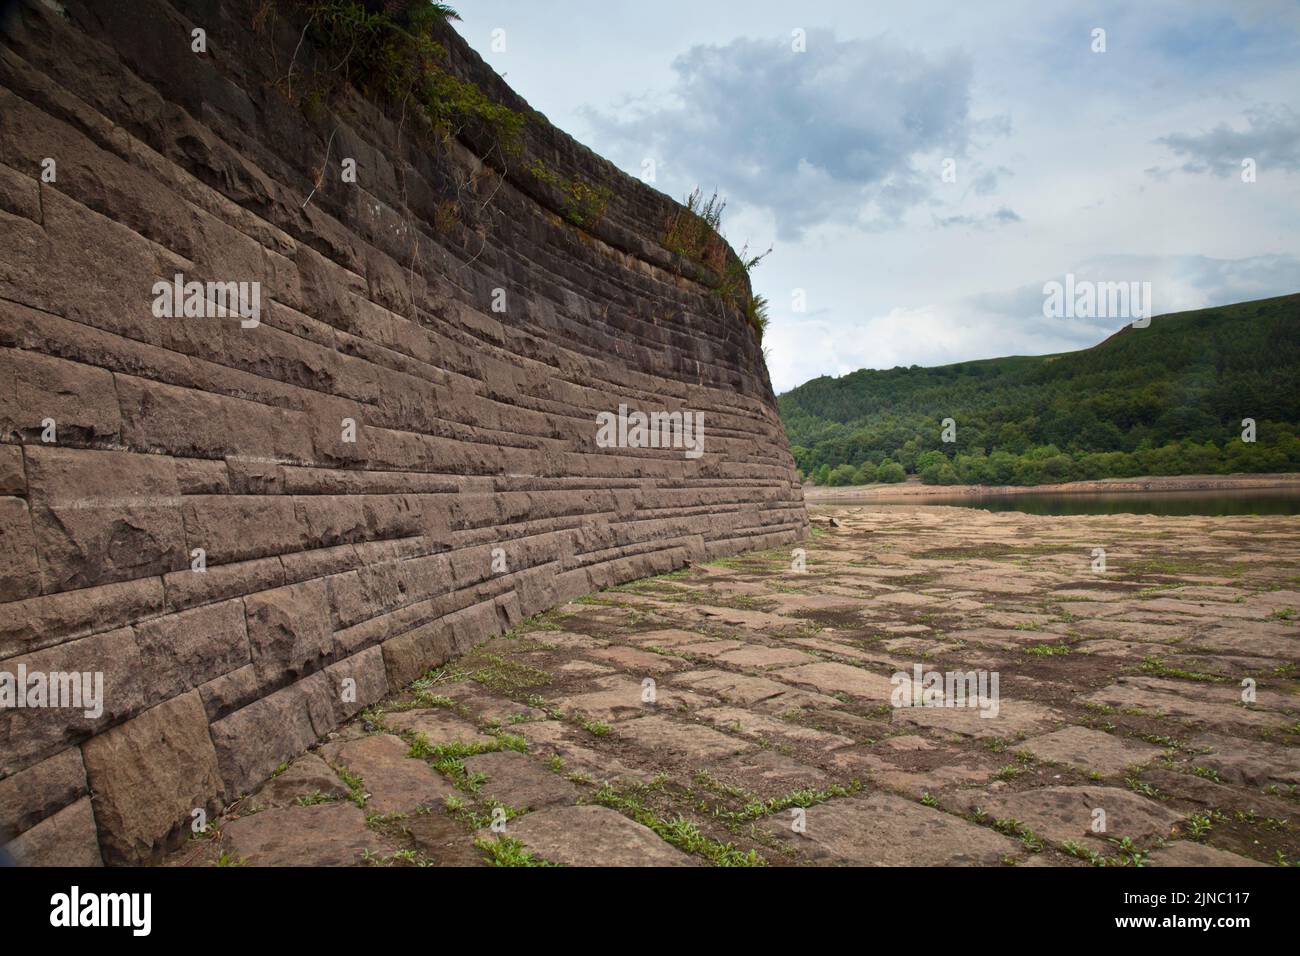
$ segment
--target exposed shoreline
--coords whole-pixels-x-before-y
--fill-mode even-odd
[[[1029,486],[997,485],[925,485],[916,480],[895,484],[876,484],[860,486],[826,487],[804,484],[804,499],[810,503],[831,500],[892,500],[917,497],[936,498],[941,497],[962,498],[1036,494],[1162,493],[1179,492],[1251,491],[1273,489],[1300,489],[1300,473],[1276,473],[1270,474],[1160,476],[1104,479]]]

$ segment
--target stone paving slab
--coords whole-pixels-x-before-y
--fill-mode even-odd
[[[842,735],[816,730],[739,707],[723,706],[696,710],[696,716],[708,721],[720,730],[765,742],[788,742],[794,744],[811,746],[820,750],[833,750],[854,744],[854,739]]]
[[[1032,829],[1034,833],[1060,843],[1090,839],[1128,838],[1141,845],[1148,846],[1173,835],[1183,816],[1154,801],[1127,790],[1112,787],[1087,786],[1083,787],[1048,787],[1016,793],[991,793],[979,796],[968,796],[972,810],[977,807],[994,820],[1013,819]],[[1104,830],[1095,829],[1101,819],[1097,811],[1104,811]]]
[[[793,665],[813,660],[812,655],[790,648],[750,645],[718,655],[718,661],[723,664],[741,668],[767,669]]]
[[[505,835],[522,842],[529,851],[550,862],[570,866],[634,867],[655,866],[693,866],[690,857],[661,840],[653,831],[612,810],[599,806],[575,806],[528,813],[509,822]],[[481,839],[493,839],[497,835],[488,830],[480,833]]]
[[[379,836],[367,828],[365,813],[353,804],[344,802],[311,806],[270,809],[228,822],[221,829],[222,846],[240,865],[259,866],[359,866],[367,852],[382,852],[384,845]]]
[[[615,730],[618,735],[645,749],[672,754],[698,761],[715,759],[755,749],[754,743],[719,732],[701,724],[687,722],[663,716],[653,715],[620,722]]]
[[[791,683],[811,686],[821,693],[830,694],[843,693],[868,700],[888,702],[894,688],[889,678],[854,666],[832,662],[819,662],[779,671],[775,675]]]
[[[1050,729],[1064,719],[1061,713],[1053,709],[1030,702],[1012,700],[1002,697],[998,703],[996,716],[985,717],[981,714],[993,714],[992,708],[967,707],[903,707],[894,711],[893,720],[896,725],[920,729],[927,729],[956,736],[978,738],[1018,738]]]
[[[467,758],[464,762],[466,770],[472,775],[481,775],[483,779],[477,788],[480,798],[491,799],[516,809],[536,809],[553,805],[575,803],[580,795],[578,789],[571,783],[548,769],[537,759],[526,754],[510,751],[501,751]]]
[[[300,800],[321,797],[338,800],[348,797],[349,791],[332,768],[317,753],[307,753],[290,763],[284,772],[274,777],[243,802],[243,810],[250,811],[296,805]]]
[[[673,687],[656,685],[655,703],[646,701],[644,679],[621,675],[600,678],[592,682],[597,689],[575,694],[557,697],[553,701],[554,706],[563,712],[576,712],[600,720],[616,720],[640,716],[660,710],[704,703],[704,698],[677,689],[681,674],[674,677]]]
[[[814,863],[824,865],[893,866],[995,866],[1024,855],[1017,842],[1001,834],[900,797],[887,794],[871,794],[806,809],[803,833],[794,832],[791,814],[765,822],[765,828],[772,836],[795,843],[801,856]]]
[[[451,744],[487,744],[494,740],[491,736],[480,731],[474,723],[458,716],[446,708],[433,708],[429,709],[404,711],[386,715],[384,719],[385,726],[398,733],[406,732],[423,735],[429,744],[435,746]]]
[[[1275,784],[1291,787],[1300,786],[1300,748],[1286,747],[1260,740],[1245,740],[1213,733],[1199,735],[1191,740],[1191,745],[1201,751],[1196,758],[1197,766],[1212,769],[1222,781],[1260,787]]]
[[[343,768],[361,778],[367,795],[366,808],[374,813],[408,813],[422,807],[439,806],[456,792],[452,785],[421,761],[408,756],[409,746],[398,737],[386,734],[380,734],[338,744],[328,744],[320,749],[324,759],[334,767]]]
[[[1027,740],[1020,746],[1042,760],[1063,764],[1088,773],[1095,771],[1106,776],[1121,774],[1131,767],[1145,765],[1160,755],[1161,749],[1156,746],[1122,738],[1084,727],[1073,726]]]

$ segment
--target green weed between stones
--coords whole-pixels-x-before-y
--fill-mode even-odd
[[[861,781],[853,780],[847,785],[832,785],[819,791],[809,788],[797,790],[785,795],[764,801],[751,801],[738,811],[715,810],[715,815],[724,820],[734,823],[743,823],[769,816],[793,808],[808,808],[838,798],[850,796],[863,790]]]
[[[743,851],[731,843],[722,843],[705,836],[694,823],[681,816],[670,819],[662,818],[646,805],[639,794],[653,788],[641,786],[621,792],[607,782],[589,797],[590,802],[616,810],[650,829],[667,842],[687,853],[702,857],[719,866],[763,866],[767,863],[755,850]]]
[[[475,840],[475,846],[483,852],[486,861],[489,865],[499,867],[551,867],[559,865],[542,859],[527,851],[521,841],[505,836],[498,836],[494,839],[479,838]]]
[[[1156,657],[1147,656],[1143,660],[1140,668],[1143,674],[1162,677],[1169,677],[1201,682],[1222,683],[1227,682],[1228,678],[1218,675],[1188,670],[1168,665]]]

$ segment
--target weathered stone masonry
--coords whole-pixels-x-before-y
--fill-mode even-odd
[[[302,103],[284,83],[319,60],[290,9],[254,22],[263,2],[200,0],[48,3],[29,0],[9,16],[0,46],[0,671],[103,672],[104,713],[29,708],[0,711],[0,841],[22,863],[152,862],[186,836],[196,807],[212,813],[363,707],[483,638],[563,600],[688,561],[799,540],[808,524],[759,346],[742,317],[659,243],[673,202],[597,157],[530,111],[522,160],[485,166],[469,133],[446,144],[419,135],[411,120],[349,92],[326,105]],[[619,406],[703,412],[707,444],[698,461],[677,450],[597,448],[595,416]],[[247,330],[235,319],[153,317],[151,286],[179,272],[188,279],[261,282],[261,325]],[[558,176],[609,188],[609,204],[596,222],[574,227],[561,190],[526,171],[537,160]],[[452,68],[502,102],[528,109],[450,30]],[[359,182],[341,183],[337,163],[355,157]],[[208,53],[190,51],[193,27],[207,30]],[[493,289],[505,289],[507,312],[492,312]],[[207,572],[190,570],[194,549],[206,552]],[[342,441],[343,419],[356,421],[356,443]],[[494,574],[491,549],[500,547],[508,570]],[[55,159],[55,181],[41,181],[44,159]],[[56,423],[55,442],[41,440],[46,418]]]

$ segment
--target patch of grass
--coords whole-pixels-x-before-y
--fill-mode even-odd
[[[316,790],[311,793],[299,797],[294,801],[297,806],[311,806],[336,802],[337,798],[332,795],[323,794],[320,790]]]
[[[846,786],[835,784],[820,790],[806,788],[764,801],[749,801],[740,811],[715,810],[715,816],[735,823],[747,822],[797,807],[805,809],[832,799],[849,796],[862,791],[861,781],[853,780]]]
[[[607,736],[612,733],[612,728],[608,723],[590,718],[583,714],[578,713],[573,716],[574,721],[580,725],[583,729],[597,737],[602,737]]]
[[[766,862],[755,850],[743,851],[731,843],[722,843],[705,836],[694,823],[680,816],[670,819],[662,819],[633,791],[621,792],[607,782],[591,795],[591,802],[616,810],[650,829],[667,842],[688,853],[703,857],[718,866],[764,866]]]
[[[1052,644],[1040,643],[1025,648],[1025,653],[1036,656],[1056,656],[1069,654],[1071,649],[1068,645],[1062,644]]]
[[[1020,838],[1025,849],[1032,853],[1039,853],[1044,849],[1045,843],[1032,830],[1013,818],[997,819],[991,824],[992,828],[1007,835]]]
[[[720,233],[722,215],[727,203],[715,192],[706,199],[698,186],[682,200],[682,204],[667,218],[661,242],[664,248],[680,260],[693,262],[711,273],[718,281],[711,291],[718,299],[742,311],[757,341],[761,343],[768,320],[768,303],[764,297],[753,294],[749,284],[749,274],[772,250],[751,256],[747,244],[734,254]]]
[[[1147,863],[1147,852],[1137,847],[1129,836],[1120,838],[1110,838],[1109,842],[1115,845],[1119,850],[1119,855],[1107,861],[1108,865],[1114,865],[1138,867],[1145,867]]]
[[[994,774],[994,779],[1002,781],[1009,781],[1017,778],[1026,772],[1026,767],[1013,763],[1004,766]]]
[[[1132,734],[1139,739],[1157,746],[1163,747],[1173,750],[1183,750],[1187,749],[1187,744],[1167,735],[1145,734]]]
[[[1106,866],[1106,860],[1105,856],[1073,840],[1067,840],[1061,844],[1061,850],[1068,855],[1086,861],[1094,866]]]
[[[446,800],[444,805],[448,814],[466,825],[469,829],[477,831],[491,828],[498,821],[508,821],[525,813],[527,809],[512,807],[491,798],[476,807],[471,807],[458,797]]]
[[[1158,574],[1177,575],[1196,574],[1202,571],[1200,563],[1190,561],[1173,559],[1153,559],[1136,560],[1128,564],[1128,570],[1140,574]]]
[[[535,178],[559,191],[563,198],[563,215],[566,220],[578,227],[590,227],[604,217],[613,192],[605,185],[594,185],[581,179],[569,179],[551,171],[538,159],[526,168]]]
[[[468,679],[487,687],[508,694],[531,688],[551,684],[553,677],[545,671],[527,664],[509,659],[493,652],[482,651],[475,652],[460,661],[453,672],[455,679]]]
[[[1156,657],[1148,656],[1143,659],[1140,668],[1142,673],[1153,676],[1178,678],[1188,680],[1201,682],[1224,683],[1229,679],[1218,675],[1194,671],[1168,665]]]
[[[484,853],[485,860],[489,865],[497,867],[551,867],[559,865],[545,860],[528,851],[520,840],[499,834],[495,839],[477,838],[474,845]]]
[[[336,768],[336,773],[340,779],[349,790],[349,799],[359,807],[364,808],[367,797],[364,787],[364,782],[360,776],[345,768]]]
[[[1139,794],[1153,799],[1159,798],[1160,794],[1156,788],[1146,783],[1135,777],[1130,776],[1125,779],[1125,784],[1131,790]]]
[[[477,794],[487,775],[480,773],[469,774],[465,767],[463,760],[457,757],[444,757],[433,763],[434,769],[448,777],[457,789],[472,795]],[[450,809],[450,798],[447,803]]]
[[[532,707],[545,712],[551,720],[564,720],[564,714],[547,700],[539,695],[528,695],[525,699],[525,703]]]

